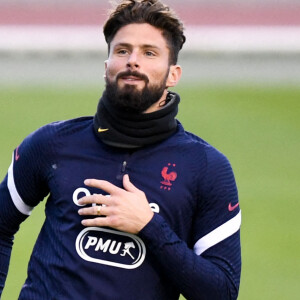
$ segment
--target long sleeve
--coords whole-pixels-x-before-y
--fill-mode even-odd
[[[175,289],[189,299],[206,300],[236,299],[238,295],[241,269],[240,228],[241,220],[241,212],[239,206],[237,190],[232,170],[227,158],[211,147],[206,154],[207,165],[205,175],[199,183],[199,192],[198,207],[193,218],[192,245],[189,245],[178,236],[162,216],[157,213],[138,235],[145,241],[147,249],[158,263],[167,278],[171,281]]]
[[[164,275],[172,282],[175,288],[189,300],[222,299],[237,299],[240,269],[240,256],[239,231],[213,248],[206,251],[205,255],[197,255],[192,249],[188,248],[187,244],[179,238],[163,219],[156,213],[152,220],[139,234],[145,242],[148,249],[155,257],[164,271]]]
[[[7,186],[7,176],[0,185],[0,247],[0,296],[1,296],[4,285],[7,275],[13,242],[14,235],[18,230],[20,225],[27,217],[27,216],[19,212],[13,203]]]
[[[41,171],[40,161],[41,153],[45,153],[41,147],[39,134],[34,133],[27,137],[13,153],[11,165],[6,176],[0,185],[0,295],[1,295],[7,275],[13,242],[14,236],[19,229],[20,225],[30,214],[32,210],[48,193],[43,175]]]

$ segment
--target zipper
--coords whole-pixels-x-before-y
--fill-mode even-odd
[[[124,161],[123,162],[121,166],[121,170],[120,170],[118,175],[115,177],[119,180],[122,180],[124,175],[125,175],[127,165],[127,161],[126,160]]]
[[[127,164],[127,161],[123,161],[121,172],[124,173],[125,173]]]

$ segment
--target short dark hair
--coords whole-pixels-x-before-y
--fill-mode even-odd
[[[108,49],[110,50],[110,44],[119,29],[126,25],[136,23],[140,24],[143,23],[147,23],[161,30],[167,42],[169,50],[169,64],[176,64],[178,59],[178,55],[186,39],[183,32],[184,29],[183,24],[172,9],[158,0],[122,0],[110,13],[109,17],[104,26],[103,30],[106,41],[108,45]]]

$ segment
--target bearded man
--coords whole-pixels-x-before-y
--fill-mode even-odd
[[[20,300],[62,299],[151,299],[155,300],[178,299],[181,293],[188,299],[236,299],[238,294],[241,266],[239,229],[241,218],[236,185],[231,167],[226,157],[202,139],[186,131],[176,118],[180,96],[168,90],[179,82],[183,69],[177,64],[178,54],[185,41],[182,23],[171,9],[157,0],[123,0],[112,11],[104,27],[104,33],[108,46],[108,58],[105,64],[106,88],[100,100],[95,117],[84,117],[46,125],[30,135],[14,150],[12,162],[7,175],[0,186],[0,286],[2,291],[8,269],[13,237],[20,225],[30,214],[33,208],[48,195],[45,212],[46,218],[34,248],[28,268],[28,276],[20,294]]]

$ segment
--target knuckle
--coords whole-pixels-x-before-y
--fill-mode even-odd
[[[137,194],[141,197],[146,198],[146,196],[144,192],[140,190],[139,190]]]
[[[109,198],[110,200],[110,205],[114,207],[117,206],[119,206],[120,202],[118,198],[116,197],[111,197]]]
[[[116,217],[112,217],[110,220],[110,223],[112,227],[119,227],[121,224],[120,219]]]

